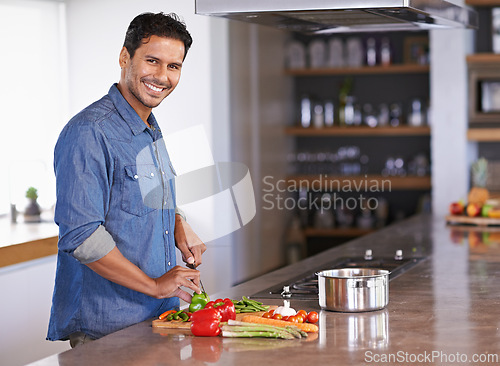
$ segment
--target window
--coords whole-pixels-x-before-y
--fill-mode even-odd
[[[16,204],[21,212],[27,203],[24,194],[30,186],[37,188],[39,196],[39,202],[43,209],[49,209],[55,202],[55,182],[53,170],[53,149],[59,133],[67,118],[67,79],[65,29],[65,5],[58,1],[22,0],[0,0],[0,43],[2,47],[2,56],[0,60],[0,69],[2,81],[0,85],[0,119],[1,123],[0,144],[0,170],[5,178],[0,180],[0,214],[8,213],[11,202]]]

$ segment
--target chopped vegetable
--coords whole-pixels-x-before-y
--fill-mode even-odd
[[[208,296],[204,291],[200,294],[194,293],[192,297],[191,302],[189,306],[189,311],[193,313],[198,310],[199,310],[203,309],[210,300]]]
[[[271,319],[261,317],[253,315],[247,315],[242,318],[242,322],[247,322],[261,324],[271,325],[281,327],[285,327],[290,326],[290,322],[285,321],[281,320]],[[318,332],[319,329],[317,325],[313,324],[305,323],[293,323],[293,325],[303,331],[308,332]]]
[[[198,336],[216,336],[220,334],[220,328],[221,316],[219,310],[213,308],[208,309],[202,309],[195,312],[191,315],[191,319],[192,323],[190,328],[193,335]]]
[[[161,320],[167,317],[169,314],[174,313],[177,311],[173,309],[171,310],[169,310],[163,313],[159,316],[160,321]]]

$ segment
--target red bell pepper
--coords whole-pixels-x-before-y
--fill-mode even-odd
[[[226,322],[230,319],[235,320],[236,318],[236,312],[234,304],[229,297],[225,299],[216,299],[218,300],[208,302],[204,308],[205,309],[216,309],[220,311],[221,317],[221,322]]]
[[[219,310],[212,308],[207,309],[202,309],[195,312],[191,315],[191,332],[196,336],[216,336],[220,334],[220,328],[221,316]]]
[[[216,308],[220,311],[222,319],[221,322],[226,322],[230,319],[235,320],[236,318],[236,314],[235,307],[233,303],[230,299],[225,299],[220,305],[216,304]]]
[[[204,309],[210,309],[215,307],[215,301],[210,301],[205,305]]]

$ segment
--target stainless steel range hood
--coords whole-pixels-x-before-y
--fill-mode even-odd
[[[430,29],[441,28],[477,28],[478,22],[477,13],[468,7],[458,6],[443,0],[303,0],[195,0],[197,14],[209,15],[271,26],[284,30],[308,33],[332,33],[364,31],[362,32]]]

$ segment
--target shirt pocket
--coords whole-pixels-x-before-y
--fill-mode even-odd
[[[124,167],[125,171],[122,192],[122,210],[131,214],[138,216],[143,216],[161,207],[161,193],[162,187],[158,175],[156,167],[152,164],[146,164],[144,165],[132,165]]]

